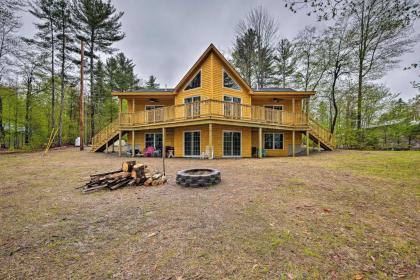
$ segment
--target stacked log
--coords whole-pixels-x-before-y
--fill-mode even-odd
[[[83,193],[87,193],[107,188],[111,190],[126,186],[155,186],[164,184],[167,180],[165,176],[164,176],[156,170],[152,172],[150,170],[146,165],[132,161],[127,161],[122,164],[122,168],[118,170],[104,173],[96,174],[90,176],[90,181],[81,187]]]

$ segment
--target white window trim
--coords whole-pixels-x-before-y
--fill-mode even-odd
[[[154,136],[153,142],[154,146],[153,146],[156,150],[155,145],[156,147],[156,134],[162,134],[162,147],[163,145],[163,136],[162,132],[145,132],[144,135],[144,148],[147,148],[146,143],[146,135],[149,134],[153,134]]]
[[[264,142],[263,146],[265,150],[276,150],[281,151],[279,150],[284,150],[285,144],[285,142],[284,133],[276,132],[266,132],[264,133],[263,144]],[[265,135],[267,134],[273,134],[273,149],[266,149],[265,146]],[[282,142],[282,147],[283,148],[279,149],[274,148],[275,138],[274,139],[274,134],[281,134],[282,136],[283,141]]]
[[[200,158],[201,154],[201,143],[202,139],[201,134],[201,130],[185,130],[187,131],[183,131],[182,149],[183,153],[183,157],[190,158]],[[185,155],[185,133],[189,133],[190,132],[199,132],[200,136],[200,146],[199,144],[200,150],[199,155]]]
[[[199,69],[199,70],[195,72],[195,73],[190,80],[187,81],[189,82],[187,82],[185,87],[184,87],[183,91],[190,91],[200,89],[202,88],[203,77],[202,73],[202,68]],[[196,76],[196,75],[201,72],[200,82],[200,86],[192,89],[186,89],[186,88]]]
[[[225,158],[241,158],[242,156],[242,146],[243,142],[242,131],[240,130],[222,130],[222,150],[223,154],[222,157]],[[224,133],[226,132],[239,132],[240,134],[241,139],[240,140],[240,155],[238,156],[228,156],[224,155]]]
[[[228,71],[226,71],[223,67],[222,69],[222,84],[224,89],[231,90],[239,92],[242,92],[242,89],[238,82],[232,77],[233,76],[229,74]],[[226,87],[224,85],[224,73],[228,74],[231,79],[239,86],[239,89],[232,88]]]

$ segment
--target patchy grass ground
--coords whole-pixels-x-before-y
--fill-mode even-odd
[[[0,155],[0,279],[7,279],[71,279],[260,279],[391,279],[395,278],[420,279],[420,152],[375,152],[339,151],[312,155],[308,157],[202,161],[198,160],[167,159],[168,184],[157,187],[134,187],[83,195],[76,189],[90,173],[109,171],[119,167],[122,159],[115,156],[78,151],[73,148],[52,151],[46,158],[41,153]],[[214,187],[199,189],[183,188],[174,184],[174,176],[177,169],[198,166],[216,167],[222,171],[222,183]],[[143,159],[150,166],[160,168],[161,159]]]

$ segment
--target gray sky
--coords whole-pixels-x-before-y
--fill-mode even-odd
[[[279,35],[292,39],[307,25],[318,24],[313,18],[300,13],[294,14],[284,7],[284,2],[279,0],[158,0],[113,0],[115,7],[125,13],[122,19],[122,27],[127,37],[115,45],[136,63],[136,72],[140,78],[146,79],[151,74],[156,76],[161,87],[174,87],[207,47],[212,42],[224,55],[229,53],[234,41],[236,24],[245,17],[251,8],[262,4],[279,23]],[[418,91],[412,88],[410,81],[418,79],[415,71],[402,71],[403,67],[420,59],[420,45],[417,44],[413,53],[407,54],[402,57],[401,67],[388,73],[382,80],[394,92],[400,93],[404,100],[413,97]],[[30,15],[24,15],[23,22],[22,35],[29,36],[34,32],[33,19]],[[416,30],[420,30],[419,21],[416,25]]]

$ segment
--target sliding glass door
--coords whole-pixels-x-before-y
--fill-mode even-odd
[[[223,156],[228,157],[237,157],[241,156],[241,133],[239,132],[230,131],[226,131],[224,132],[223,133]]]
[[[198,131],[194,131],[190,132],[184,132],[184,156],[200,156],[200,132]]]

